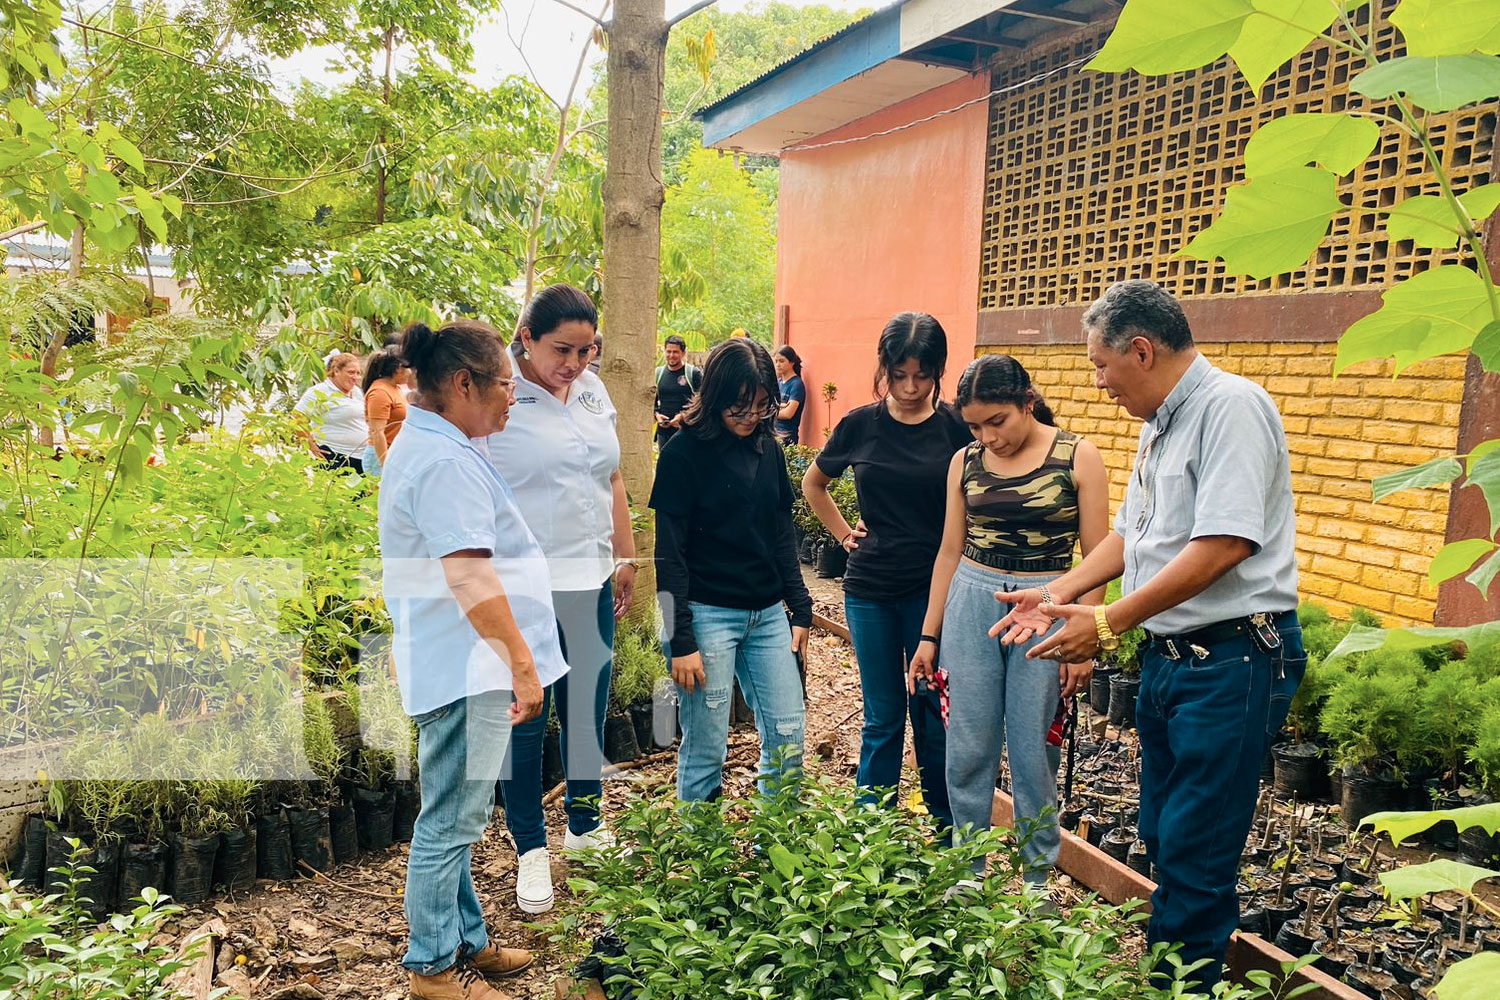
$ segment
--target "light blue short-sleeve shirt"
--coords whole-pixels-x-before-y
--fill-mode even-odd
[[[440,559],[463,549],[487,549],[543,686],[552,684],[566,672],[557,631],[546,557],[523,519],[511,491],[482,450],[484,441],[469,441],[455,425],[436,413],[413,406],[385,460],[379,500],[379,531],[382,554],[384,597],[394,625],[393,653],[405,711],[416,716],[473,695],[514,688],[509,667],[472,626],[447,585]]]
[[[1222,371],[1200,356],[1193,362],[1155,415],[1145,422],[1125,501],[1116,516],[1115,529],[1125,540],[1124,592],[1129,594],[1150,581],[1195,538],[1230,535],[1250,541],[1254,553],[1194,597],[1142,623],[1157,634],[1174,635],[1252,613],[1288,611],[1297,607],[1296,524],[1287,448],[1280,414],[1265,389],[1247,379]]]

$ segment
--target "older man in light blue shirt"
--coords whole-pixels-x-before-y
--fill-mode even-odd
[[[995,596],[1014,605],[993,631],[1012,643],[1062,623],[1028,655],[1076,663],[1118,646],[1118,634],[1138,625],[1147,629],[1137,716],[1142,751],[1139,831],[1160,874],[1147,935],[1150,943],[1180,944],[1182,964],[1203,963],[1187,976],[1209,990],[1220,978],[1227,941],[1238,923],[1237,870],[1256,804],[1261,763],[1307,664],[1298,623],[1294,511],[1287,449],[1279,413],[1261,386],[1213,367],[1196,349],[1186,318],[1172,294],[1148,281],[1128,281],[1113,286],[1085,313],[1084,324],[1097,385],[1145,425],[1124,504],[1117,515],[1114,533],[1068,574],[1044,589]],[[1116,576],[1123,576],[1123,599],[1098,609],[1069,603]]]

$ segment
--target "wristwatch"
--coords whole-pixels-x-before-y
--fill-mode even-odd
[[[1120,643],[1120,639],[1113,631],[1106,617],[1106,611],[1103,604],[1095,607],[1095,619],[1100,649],[1106,652],[1112,652],[1118,650]]]

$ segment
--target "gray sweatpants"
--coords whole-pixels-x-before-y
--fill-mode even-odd
[[[998,590],[1014,591],[1039,586],[1054,579],[1040,576],[1016,576],[963,560],[954,574],[945,605],[939,664],[948,671],[950,704],[946,774],[956,829],[989,830],[995,784],[1004,744],[1008,749],[1015,809],[1015,826],[1028,882],[1044,883],[1059,851],[1055,755],[1047,753],[1046,739],[1059,699],[1059,664],[1052,660],[1026,660],[1025,653],[1037,640],[1010,647],[988,637],[987,631],[1007,609],[992,596]]]

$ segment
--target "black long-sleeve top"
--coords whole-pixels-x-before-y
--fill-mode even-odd
[[[649,506],[657,512],[655,550],[658,587],[671,595],[670,638],[672,656],[685,656],[698,651],[689,602],[746,610],[761,610],[784,600],[791,613],[792,626],[811,626],[812,604],[797,562],[791,512],[794,499],[783,452],[769,435],[761,431],[746,440],[727,433],[706,441],[691,428],[673,437],[661,451]]]

